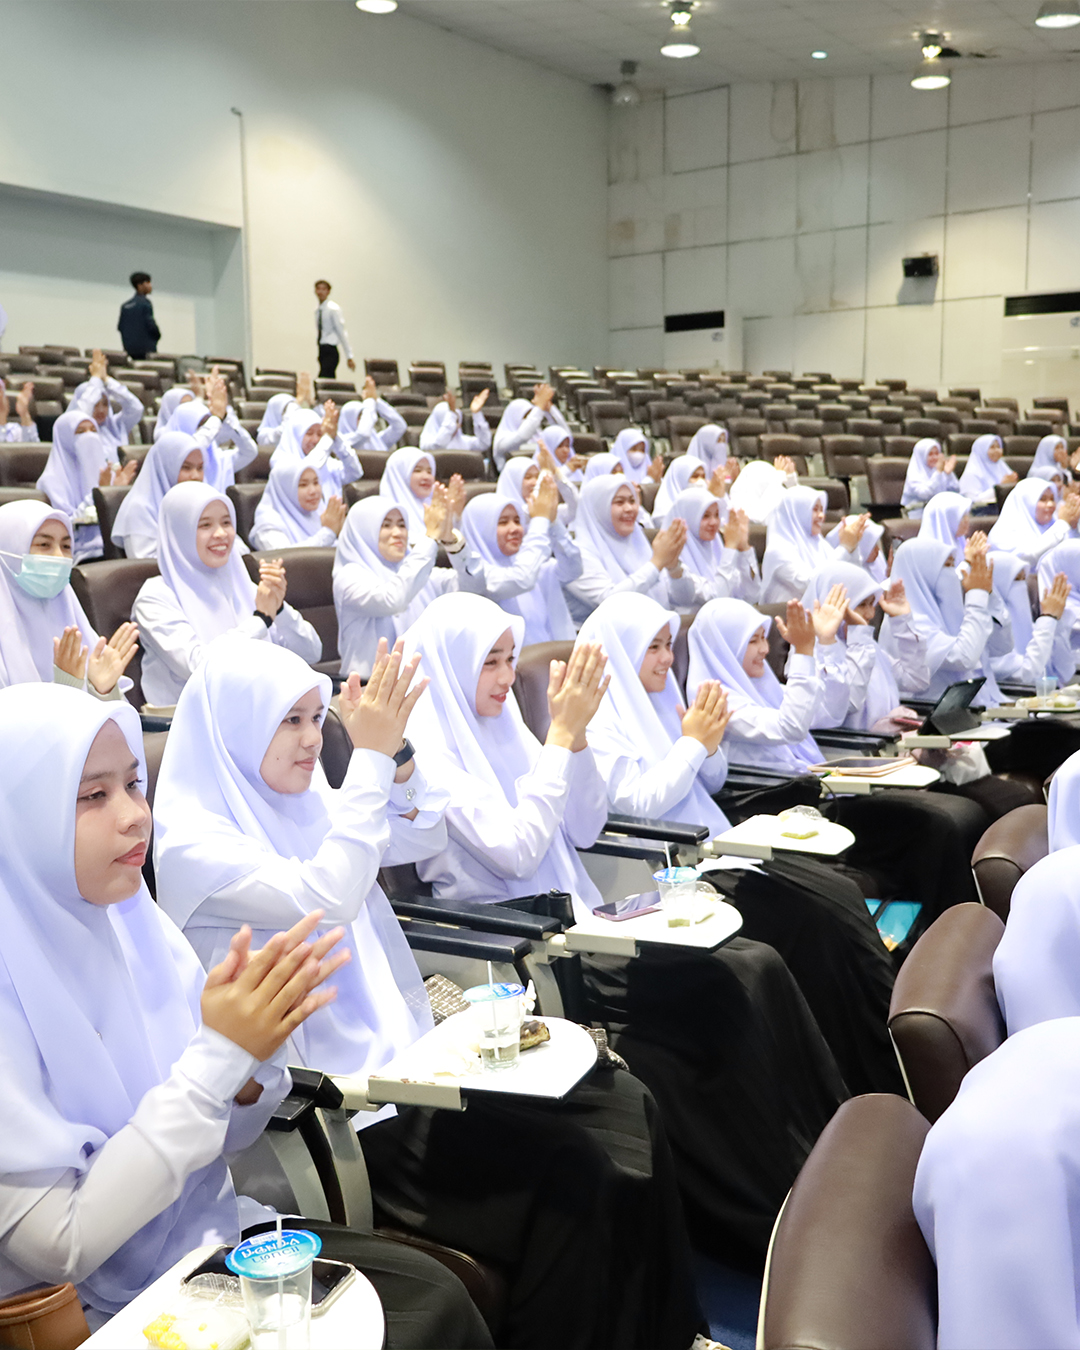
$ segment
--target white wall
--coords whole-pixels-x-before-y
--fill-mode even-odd
[[[362,15],[342,0],[1,0],[0,15],[6,51],[47,53],[47,59],[5,62],[0,182],[234,228],[242,224],[237,122],[229,107],[245,111],[248,138],[254,357],[259,365],[310,366],[314,344],[312,281],[327,275],[345,312],[357,355],[423,358],[594,362],[606,351],[605,103],[591,89],[397,13],[389,19]],[[100,304],[100,341],[113,346],[117,307],[111,288]],[[114,289],[143,260],[133,242],[126,255],[100,283]],[[12,324],[4,344],[65,339],[52,312],[47,337],[29,337]],[[85,289],[72,296],[71,323],[83,322],[89,301]],[[4,258],[4,201],[0,196],[0,269],[11,271]],[[177,349],[163,322],[163,349]]]
[[[609,126],[609,239],[611,360],[631,366],[665,361],[663,314],[726,308],[743,316],[743,361],[748,368],[825,369],[842,376],[905,377],[914,385],[978,384],[993,395],[1001,382],[1003,295],[1080,289],[1080,62],[1005,67],[989,63],[956,71],[947,91],[914,91],[900,75],[741,85],[646,102],[631,112],[612,109]],[[924,252],[940,255],[938,285],[902,283],[901,258]]]

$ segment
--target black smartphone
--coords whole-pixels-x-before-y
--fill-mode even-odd
[[[660,910],[660,898],[658,890],[629,896],[619,901],[604,904],[596,908],[593,913],[598,916],[617,923]]]
[[[355,1269],[346,1263],[316,1257],[312,1265],[312,1313],[317,1316],[355,1277]],[[226,1266],[225,1257],[232,1248],[222,1245],[202,1263],[185,1277],[182,1283],[186,1284],[199,1275],[223,1275],[231,1279],[239,1278]]]

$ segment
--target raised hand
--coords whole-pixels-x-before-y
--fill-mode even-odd
[[[704,745],[709,756],[713,755],[719,747],[731,716],[726,692],[718,681],[705,681],[699,686],[692,706],[683,713],[681,727],[683,735],[697,740]]]
[[[853,552],[862,538],[870,519],[869,514],[865,513],[853,519],[845,518],[841,524],[839,534],[840,544],[849,552]]]
[[[657,454],[653,458],[647,471],[647,476],[654,481],[658,483],[662,480],[664,473],[664,467],[662,457]]]
[[[317,909],[287,933],[276,933],[259,952],[250,951],[251,930],[246,924],[234,938],[223,961],[208,973],[200,1001],[202,1022],[263,1061],[271,1057],[306,1018],[336,997],[333,988],[318,988],[324,981],[351,958],[348,950],[327,959],[326,953],[345,933],[339,928],[312,943],[308,941],[324,913]]]
[[[320,430],[322,435],[331,440],[336,439],[340,414],[340,410],[334,402],[328,398],[324,404],[324,414]]]
[[[16,412],[22,425],[27,427],[33,423],[30,413],[30,406],[35,387],[33,381],[28,381],[17,391],[15,400]],[[3,417],[6,421],[7,412],[6,407],[3,411]]]
[[[881,608],[884,613],[892,617],[900,617],[911,613],[911,606],[906,594],[903,581],[898,579],[893,581],[883,594],[879,602]]]
[[[841,583],[832,587],[824,602],[815,600],[812,618],[812,625],[818,641],[824,645],[832,644],[843,621],[848,608],[848,594],[846,589]]]
[[[53,639],[54,653],[54,665],[66,674],[81,681],[85,675],[88,648],[84,645],[80,630],[74,626],[67,626],[61,636]]]
[[[586,747],[585,731],[598,708],[610,681],[610,676],[605,675],[606,658],[600,644],[579,643],[574,647],[568,662],[551,661],[549,670],[548,705],[551,723],[545,742],[578,752]]]
[[[1070,492],[1066,494],[1057,509],[1057,516],[1066,522],[1070,529],[1076,529],[1080,519],[1080,494]]]
[[[745,551],[750,548],[749,529],[750,522],[747,513],[737,508],[733,508],[730,512],[728,520],[723,529],[723,541],[725,547],[739,551]]]
[[[204,387],[203,383],[203,379],[200,373],[192,369],[188,371],[188,386],[197,399],[202,400]]]
[[[677,517],[666,527],[658,531],[653,541],[652,558],[653,565],[660,571],[676,567],[679,563],[679,559],[687,537],[686,522]]]
[[[279,613],[285,602],[287,587],[285,568],[281,559],[262,560],[259,565],[260,575],[255,601],[255,610],[274,618]]]
[[[433,486],[431,499],[424,508],[425,529],[428,537],[437,541],[442,540],[449,530],[449,510],[447,489],[445,485],[437,482]]]
[[[320,521],[321,526],[333,530],[334,534],[339,536],[344,525],[348,512],[348,508],[340,496],[334,495],[329,498],[325,508],[321,514]]]
[[[393,757],[402,746],[408,716],[430,681],[421,679],[410,693],[409,688],[421,660],[417,653],[402,667],[403,641],[399,638],[390,652],[385,638],[380,638],[371,677],[362,689],[358,675],[353,673],[340,692],[339,704],[342,720],[355,748],[373,750]]]
[[[296,392],[296,398],[298,403],[302,408],[309,409],[314,407],[315,399],[314,381],[310,372],[299,372],[297,377]]]
[[[472,399],[470,405],[470,411],[475,414],[482,409],[488,400],[491,388],[485,387],[476,395]]]
[[[1015,484],[1018,480],[1018,474],[1014,471],[1010,471],[1004,475],[1000,482],[1001,485],[1010,485]]]
[[[956,466],[956,455],[949,455],[942,464],[940,471],[947,475],[954,473]]]
[[[138,650],[138,629],[134,623],[127,622],[120,625],[107,643],[104,637],[100,638],[88,658],[86,666],[88,681],[99,694],[105,695],[113,690]]]
[[[108,377],[108,366],[107,361],[101,349],[93,349],[91,359],[89,366],[89,374],[90,378],[99,378],[104,382]]]
[[[466,491],[464,481],[460,474],[453,474],[450,479],[446,489],[449,514],[451,524],[460,522],[466,502]]]
[[[546,411],[550,409],[555,396],[555,391],[552,386],[546,383],[538,383],[534,388],[532,401],[533,405]]]
[[[741,471],[741,466],[740,462],[737,458],[729,456],[725,462],[724,471],[729,484],[735,481]]]
[[[558,489],[552,476],[542,473],[527,505],[530,518],[544,518],[553,523],[556,518],[560,499]]]
[[[368,374],[365,378],[362,387],[362,398],[364,401],[377,399],[378,393],[376,384],[372,375]]]
[[[141,462],[134,458],[128,458],[122,466],[111,470],[111,485],[116,486],[129,486],[134,480],[137,475]]]
[[[1071,585],[1066,574],[1059,573],[1054,576],[1053,581],[1049,589],[1043,593],[1041,600],[1041,614],[1050,616],[1059,620],[1063,614],[1071,592]]]
[[[985,551],[976,553],[969,561],[969,568],[966,574],[962,576],[961,583],[965,595],[969,592],[975,590],[982,590],[988,593],[992,590],[992,564]]]
[[[721,498],[727,494],[729,483],[726,467],[722,466],[716,468],[707,483],[707,489],[714,497]]]
[[[784,474],[789,475],[795,473],[795,465],[793,460],[786,456],[777,456],[773,462],[773,467]]]
[[[218,371],[218,366],[214,366],[206,382],[206,397],[211,414],[223,422],[228,412],[228,387]]]
[[[537,464],[542,473],[545,469],[554,476],[558,474],[558,466],[551,452],[547,449],[546,445],[541,444],[537,453]]]
[[[791,599],[787,603],[786,623],[777,617],[774,622],[782,638],[787,641],[795,652],[802,655],[813,655],[816,637],[815,628],[811,617],[798,600]]]

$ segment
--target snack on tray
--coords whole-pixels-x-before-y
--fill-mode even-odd
[[[520,1051],[525,1051],[550,1040],[550,1031],[545,1023],[536,1019],[530,1019],[522,1022],[520,1037]]]

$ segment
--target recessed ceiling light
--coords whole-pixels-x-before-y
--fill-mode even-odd
[[[676,59],[683,59],[695,56],[700,53],[700,47],[696,42],[690,28],[692,0],[676,0],[669,9],[672,26],[667,42],[659,49],[662,55]]]
[[[818,60],[822,60],[827,58],[828,54],[825,50],[816,50],[811,53],[811,58]]]
[[[1075,0],[1045,0],[1040,9],[1035,21],[1037,26],[1050,29],[1067,28],[1080,24],[1080,4]]]
[[[938,60],[923,61],[916,71],[910,82],[912,88],[919,90],[935,90],[947,87],[951,82],[951,76]]]
[[[394,12],[397,7],[397,0],[355,0],[356,8],[364,12],[375,14],[384,14]]]

